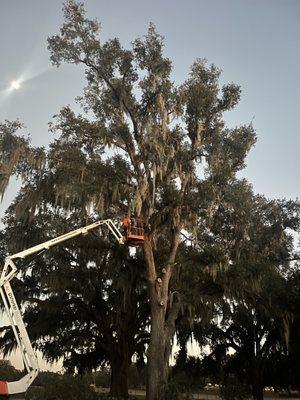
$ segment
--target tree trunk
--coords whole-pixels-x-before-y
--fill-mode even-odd
[[[120,357],[115,357],[111,364],[111,373],[110,394],[111,396],[122,399],[128,399],[128,381],[129,369],[130,363],[125,354]]]
[[[263,383],[263,373],[262,368],[260,368],[259,362],[257,362],[255,363],[254,364],[253,378],[252,387],[252,395],[254,399],[255,400],[263,400],[264,396],[263,392],[264,388]]]
[[[151,313],[151,334],[147,357],[147,400],[161,400],[165,399],[166,388],[167,384],[167,378],[165,366],[165,333],[164,331],[165,315],[164,309],[158,305]]]
[[[148,283],[151,312],[151,326],[150,341],[147,354],[147,383],[146,400],[165,400],[168,381],[168,375],[169,359],[171,348],[170,343],[175,331],[175,322],[179,310],[178,303],[174,302],[171,308],[168,308],[169,294],[169,283],[171,275],[171,266],[174,261],[179,241],[179,229],[174,238],[171,253],[166,267],[162,268],[161,276],[158,276],[157,273],[151,244],[149,240],[145,240],[144,249],[148,272]]]
[[[134,343],[134,339],[137,326],[137,310],[136,287],[136,280],[132,284],[132,289],[129,294],[127,292],[126,301],[122,312],[121,321],[117,337],[111,337],[110,356],[111,376],[110,391],[110,395],[115,398],[126,399],[129,397],[128,392],[129,370],[131,363],[131,359],[135,348]]]
[[[258,382],[256,384],[256,381],[253,385],[252,393],[253,397],[254,400],[263,400],[264,398],[263,389],[263,385]]]

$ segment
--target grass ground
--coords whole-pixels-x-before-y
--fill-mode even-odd
[[[208,390],[205,390],[198,393],[194,393],[188,398],[192,398],[196,400],[221,400],[218,394],[218,389],[212,389]],[[270,391],[266,391],[263,396],[269,400],[299,400],[300,395],[296,395],[290,396],[280,395]],[[129,389],[129,393],[134,399],[141,400],[145,399],[145,391],[140,389]],[[109,389],[105,388],[98,388],[98,393],[105,394],[109,394]]]

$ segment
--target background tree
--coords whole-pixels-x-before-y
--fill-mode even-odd
[[[267,376],[275,354],[286,354],[289,344],[289,333],[293,318],[292,307],[287,307],[289,294],[286,276],[291,267],[291,262],[298,257],[294,249],[292,231],[297,232],[299,228],[299,203],[290,201],[268,201],[260,196],[253,196],[252,192],[239,184],[231,189],[224,198],[227,202],[227,207],[220,207],[211,225],[213,234],[209,235],[216,246],[229,250],[228,256],[230,260],[229,267],[216,276],[216,281],[223,289],[223,296],[215,303],[216,309],[215,313],[220,315],[217,321],[210,323],[210,328],[205,330],[205,334],[210,338],[210,345],[213,350],[211,357],[217,361],[228,373],[235,373],[241,382],[251,385],[253,397],[257,399],[263,399],[263,387],[271,383]],[[194,327],[194,337],[202,341],[203,329]],[[235,354],[228,358],[227,353],[228,349],[234,350]],[[201,324],[200,314],[195,324]]]
[[[3,198],[4,193],[8,186],[10,177],[13,175],[18,178],[24,178],[31,169],[32,168],[42,168],[44,157],[44,149],[31,146],[29,137],[19,136],[17,134],[23,126],[19,121],[5,121],[4,123],[0,123],[0,189],[1,201]]]
[[[299,341],[299,304],[299,265],[295,264],[286,275],[286,284],[283,291],[280,292],[279,296],[281,306],[284,310],[292,315],[292,319],[289,325],[289,343],[284,352],[280,347],[269,357],[268,364],[265,371],[264,376],[267,385],[272,386],[278,391],[285,391],[290,395],[292,390],[297,391],[299,390],[300,375],[300,369],[299,354],[300,350]]]

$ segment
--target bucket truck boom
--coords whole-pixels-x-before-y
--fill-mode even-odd
[[[13,260],[23,259],[31,255],[48,250],[52,247],[57,245],[77,236],[86,234],[102,225],[106,225],[120,244],[124,244],[124,240],[123,236],[111,219],[101,220],[89,225],[70,232],[7,257],[0,278],[0,292],[8,318],[16,339],[19,350],[20,349],[22,357],[27,374],[19,380],[11,382],[0,381],[0,395],[11,395],[25,392],[37,376],[39,371],[38,361],[30,341],[20,310],[11,287],[10,281],[16,276],[18,270]]]

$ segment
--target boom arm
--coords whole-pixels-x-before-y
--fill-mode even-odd
[[[8,318],[13,330],[18,346],[21,351],[22,358],[27,372],[27,374],[18,381],[10,382],[0,381],[0,395],[8,395],[27,392],[26,391],[38,374],[39,370],[38,361],[31,344],[22,316],[11,287],[10,282],[17,273],[17,268],[13,260],[22,259],[33,254],[41,252],[50,249],[50,248],[82,234],[84,235],[102,225],[106,225],[120,244],[124,244],[124,239],[121,233],[111,219],[101,220],[89,225],[60,236],[7,257],[0,278],[0,292]]]

